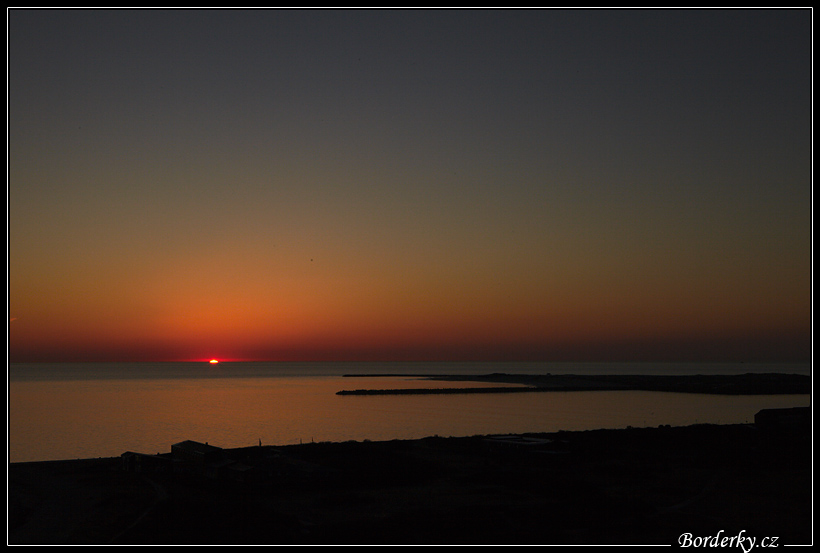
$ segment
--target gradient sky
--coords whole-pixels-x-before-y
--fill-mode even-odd
[[[790,11],[132,11],[35,11],[8,10],[9,216],[9,359],[15,361],[236,359],[241,360],[809,360],[811,353],[812,11]]]

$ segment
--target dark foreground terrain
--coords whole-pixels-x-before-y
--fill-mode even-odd
[[[124,454],[122,458],[13,464],[9,466],[9,544],[642,544],[677,544],[680,535],[734,537],[777,538],[776,545],[812,543],[812,458],[809,413],[806,409],[762,413],[753,425],[708,425],[572,432],[516,436],[484,436],[376,442],[315,443],[280,447],[265,446],[228,450],[187,442],[173,446],[207,450],[208,460],[182,460],[175,452],[159,455]]]

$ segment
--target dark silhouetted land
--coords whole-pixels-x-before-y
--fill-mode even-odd
[[[485,375],[446,375],[440,376],[418,375],[359,375],[351,374],[346,377],[411,377],[445,381],[496,383],[507,384],[502,387],[473,387],[342,390],[336,393],[343,395],[424,394],[469,393],[506,393],[601,390],[633,390],[734,395],[787,394],[809,394],[811,390],[811,377],[805,375],[773,373],[730,375],[672,375],[668,376],[646,375],[538,375],[494,373]],[[515,383],[521,386],[508,386]]]
[[[314,443],[282,447],[264,446],[228,450],[187,441],[158,456],[126,452],[122,458],[11,464],[9,468],[9,541],[13,544],[628,544],[675,544],[681,534],[734,536],[777,537],[779,545],[812,543],[812,464],[810,411],[803,409],[761,411],[754,424],[643,428],[503,436],[481,436],[374,442]]]

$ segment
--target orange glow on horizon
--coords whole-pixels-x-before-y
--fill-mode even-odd
[[[208,362],[211,364],[217,364],[220,362],[216,359],[212,359]]]

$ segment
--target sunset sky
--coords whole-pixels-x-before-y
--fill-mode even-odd
[[[811,354],[812,154],[812,11],[790,11],[190,11],[10,11],[8,15],[9,360],[13,361],[316,360],[808,360]]]

